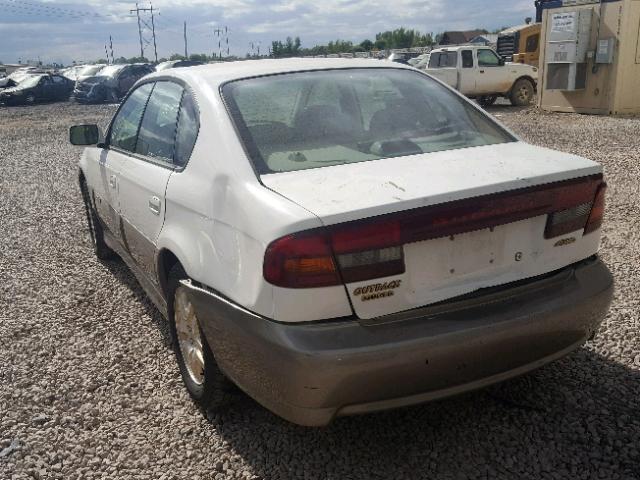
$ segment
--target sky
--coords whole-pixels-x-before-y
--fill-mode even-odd
[[[158,58],[184,52],[183,21],[187,21],[188,53],[218,53],[218,40],[222,40],[223,50],[227,50],[224,35],[217,37],[214,30],[227,28],[230,54],[243,56],[249,52],[265,53],[273,40],[283,40],[288,36],[299,36],[305,48],[337,39],[348,40],[358,43],[367,38],[374,39],[376,33],[401,27],[436,33],[448,30],[460,30],[482,27],[490,30],[522,23],[527,16],[535,17],[534,0],[279,0],[260,1],[255,0],[154,0],[153,4]],[[84,0],[0,0],[0,62],[9,63],[31,60],[69,64],[73,61],[86,62],[105,57],[105,47],[111,34],[115,56],[133,57],[141,54],[136,14],[129,11],[136,8],[136,2]],[[150,12],[142,12],[145,57],[154,59],[154,50],[150,28],[151,20]],[[139,1],[139,8],[151,8],[149,1]]]

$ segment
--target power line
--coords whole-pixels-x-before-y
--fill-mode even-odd
[[[67,16],[79,18],[80,17],[97,17],[106,18],[108,17],[123,18],[123,15],[114,14],[91,12],[88,11],[57,7],[40,3],[33,3],[28,1],[8,0],[3,0],[6,2],[10,2],[13,8],[20,8],[24,9],[27,8],[31,11],[41,13],[45,13],[56,16]],[[38,12],[39,9],[42,12]]]

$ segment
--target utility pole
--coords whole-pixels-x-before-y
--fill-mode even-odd
[[[110,44],[111,58],[111,62],[113,65],[114,61],[113,44],[111,34],[110,36]]]
[[[184,52],[185,59],[188,59],[187,37],[187,24],[185,20],[184,23]]]
[[[221,37],[224,32],[225,39],[227,56],[230,54],[229,46],[228,27],[224,26],[219,28],[214,29],[214,33],[218,38],[218,55],[221,60],[222,58],[222,41]]]
[[[107,64],[109,63],[109,55],[107,50],[107,46],[105,43],[105,52]]]
[[[157,48],[155,30],[154,15],[153,10],[153,6],[154,5],[150,4],[151,17],[152,23],[152,30],[153,36],[154,50],[155,62],[157,65],[158,61]]]
[[[156,64],[158,60],[157,51],[157,45],[156,41],[155,28],[154,9],[152,4],[150,4],[150,8],[140,8],[137,2],[135,10],[130,10],[130,13],[136,12],[138,24],[140,44],[141,53],[141,57],[144,58],[144,50],[142,30],[142,21],[140,17],[140,12],[150,12],[151,16],[151,27],[153,38],[154,52]],[[148,24],[145,21],[145,25],[149,28]]]
[[[135,10],[130,10],[130,13],[136,12],[139,33],[140,51],[140,56],[144,58],[144,49],[143,45],[142,32],[140,16],[140,10],[138,6],[137,2]]]
[[[222,29],[218,28],[216,29],[214,29],[214,33],[218,38],[218,58],[220,59],[222,58],[221,47],[221,43],[220,36],[222,32]]]

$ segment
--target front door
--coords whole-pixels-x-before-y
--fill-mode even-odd
[[[129,159],[129,155],[135,151],[137,135],[143,112],[153,86],[152,84],[146,84],[137,89],[123,104],[114,118],[111,126],[107,143],[108,147],[101,151],[96,174],[98,178],[91,182],[94,187],[95,206],[98,213],[103,222],[115,237],[120,237],[120,221],[121,213],[120,190],[120,174]]]
[[[119,190],[124,241],[133,259],[138,265],[151,279],[155,279],[155,257],[157,240],[164,223],[166,207],[165,202],[165,194],[168,181],[174,170],[175,144],[178,116],[183,89],[180,85],[166,81],[156,82],[146,107],[139,131],[134,153],[123,166],[120,176]]]
[[[476,80],[477,93],[482,94],[487,94],[506,93],[511,87],[511,83],[510,78],[498,55],[491,49],[487,48],[477,49],[477,82]]]

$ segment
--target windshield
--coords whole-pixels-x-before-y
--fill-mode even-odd
[[[38,85],[39,82],[42,77],[43,76],[36,76],[30,75],[20,82],[16,88],[23,89],[28,88],[32,88]]]
[[[258,173],[283,172],[411,155],[515,141],[513,137],[486,115],[429,77],[416,71],[390,68],[372,68],[307,72],[277,75],[230,82],[223,87],[222,92],[247,151]]]
[[[100,70],[97,74],[97,76],[110,77],[111,77],[117,74],[124,66],[120,65],[109,65],[111,66],[106,66]]]
[[[80,76],[92,76],[94,75],[105,67],[104,65],[90,65],[82,68],[79,71],[77,75]]]

